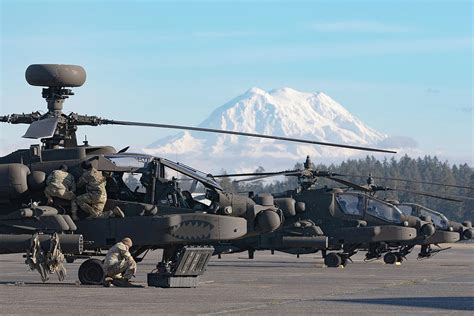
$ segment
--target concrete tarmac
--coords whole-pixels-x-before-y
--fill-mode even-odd
[[[77,274],[80,262],[65,265],[68,271],[67,279],[60,283],[54,274],[46,284],[40,282],[39,273],[28,270],[21,255],[0,255],[0,314],[200,314],[214,315],[221,314],[293,314],[297,315],[330,314],[459,314],[474,314],[474,244],[455,244],[453,248],[442,252],[430,259],[421,261],[416,260],[416,250],[400,266],[386,265],[381,261],[363,262],[363,255],[355,255],[354,262],[343,268],[325,268],[319,254],[301,256],[299,259],[294,256],[279,253],[257,252],[254,260],[249,260],[246,253],[226,255],[221,259],[213,258],[206,273],[202,276],[199,287],[188,289],[165,289],[149,287],[136,289],[78,285]],[[140,264],[136,282],[146,285],[146,274],[153,269],[160,256],[160,251],[154,251]]]

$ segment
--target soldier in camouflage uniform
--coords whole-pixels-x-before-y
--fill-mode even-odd
[[[84,161],[82,165],[84,172],[77,183],[77,188],[85,186],[87,192],[78,196],[73,204],[72,211],[73,219],[77,219],[77,207],[79,207],[90,215],[89,218],[95,218],[101,216],[107,199],[106,188],[105,189],[106,179],[103,175],[102,172],[95,169],[89,161]]]
[[[71,201],[75,199],[74,191],[76,190],[76,185],[74,177],[69,173],[67,165],[62,164],[58,170],[55,170],[48,175],[46,182],[46,187],[44,192],[48,200],[47,204],[49,205],[53,204],[53,198],[55,197]]]
[[[104,286],[108,287],[112,284],[119,286],[132,287],[137,286],[130,283],[130,279],[135,275],[137,267],[136,263],[129,251],[132,246],[132,240],[127,237],[120,242],[116,243],[113,247],[109,249],[104,261],[104,267],[105,273]]]
[[[100,217],[105,218],[112,216],[124,218],[125,216],[121,209],[117,206],[112,210],[103,212],[103,210],[107,200],[106,185],[106,178],[101,171],[99,171],[93,167],[90,161],[84,161],[82,165],[84,172],[77,183],[77,188],[85,186],[86,190],[85,194],[80,195],[73,201],[71,209],[73,219],[78,221],[77,213],[78,207],[89,214],[88,219],[96,218]]]

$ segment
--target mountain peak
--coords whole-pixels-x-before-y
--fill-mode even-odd
[[[313,93],[303,92],[287,87],[267,91],[254,87],[215,110],[198,126],[208,128],[291,137],[327,142],[365,146],[375,145],[388,136],[370,128],[330,97],[322,92]],[[191,132],[184,135],[182,133],[159,140],[144,150],[150,154],[167,155],[174,159],[177,152],[193,159],[184,162],[206,170],[213,166],[235,171],[249,170],[260,165],[265,165],[265,169],[276,165],[274,161],[280,161],[279,167],[286,168],[310,155],[316,158],[327,158],[332,157],[344,158],[361,153],[352,150],[291,143],[271,140],[231,135]],[[273,164],[267,167],[268,162]]]
[[[274,89],[269,92],[271,94],[300,94],[304,92],[302,92],[289,87],[282,87],[280,88]]]
[[[252,87],[244,93],[244,97],[246,95],[258,94],[256,95],[264,95],[268,93],[264,90],[258,87]]]

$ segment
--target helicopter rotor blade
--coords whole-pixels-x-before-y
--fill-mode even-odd
[[[389,150],[366,147],[347,145],[326,142],[322,142],[303,139],[291,138],[289,137],[273,136],[262,134],[241,132],[206,128],[177,125],[151,123],[124,121],[101,119],[99,124],[108,125],[121,125],[130,126],[153,127],[170,129],[174,129],[195,131],[216,133],[262,138],[287,141],[292,142],[304,143],[327,146],[360,150],[377,152],[390,153],[396,153],[395,151]]]
[[[324,177],[333,181],[341,183],[356,190],[362,191],[365,192],[372,192],[372,190],[368,188],[358,185],[346,180],[338,178],[336,178],[329,176]]]
[[[245,182],[249,182],[258,180],[263,179],[270,177],[276,176],[278,175],[264,175],[260,176],[257,176],[249,178],[237,180],[232,181],[236,183]]]
[[[465,202],[466,199],[473,199],[469,197],[450,196],[452,195],[450,195],[436,194],[428,192],[414,190],[395,188],[388,188],[388,187],[381,190],[388,191],[397,191],[410,193],[418,195],[426,196],[439,199],[455,202]]]
[[[289,171],[269,172],[261,172],[245,173],[227,174],[217,175],[213,175],[214,178],[235,177],[239,177],[254,176],[271,176],[284,175],[287,173],[298,172],[298,170],[289,170]]]
[[[131,146],[127,146],[123,148],[116,153],[125,153],[130,147]]]
[[[389,177],[377,176],[370,176],[374,179],[378,179],[390,181],[398,181],[410,183],[418,183],[425,184],[442,186],[460,188],[469,189],[474,190],[474,187],[464,186],[459,185],[447,184],[437,182],[425,181],[413,180],[398,178]],[[350,177],[367,178],[367,176],[359,175],[346,174],[342,174],[341,176]]]

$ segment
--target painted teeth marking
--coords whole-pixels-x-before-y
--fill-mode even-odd
[[[202,239],[209,239],[211,235],[211,231],[214,227],[213,225],[204,221],[195,220],[193,221],[186,221],[173,226],[170,233],[173,237],[181,239],[194,241]]]

